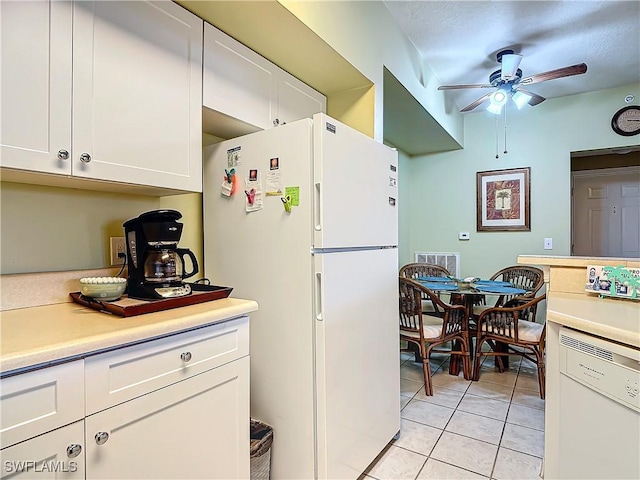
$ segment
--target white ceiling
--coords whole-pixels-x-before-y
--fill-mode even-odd
[[[497,52],[509,47],[523,56],[520,68],[526,76],[584,62],[589,67],[585,74],[552,80],[532,85],[528,89],[544,97],[549,98],[605,89],[640,82],[640,2],[635,0],[619,1],[591,1],[575,0],[553,1],[540,0],[532,1],[505,0],[483,1],[394,1],[386,0],[385,4],[402,29],[413,42],[442,85],[481,83],[489,83],[489,75],[501,67],[496,58]],[[461,109],[489,91],[484,89],[464,89],[443,92]],[[632,103],[640,104],[640,98]]]

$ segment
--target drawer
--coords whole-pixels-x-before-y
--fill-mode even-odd
[[[0,436],[2,440],[2,449],[35,436],[84,418],[84,383],[83,360],[76,361],[1,379],[0,384]]]
[[[227,363],[249,354],[249,320],[247,316],[214,325],[120,349],[90,357],[85,358],[86,406],[86,413],[89,415]]]

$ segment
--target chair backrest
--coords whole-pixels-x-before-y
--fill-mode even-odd
[[[519,288],[526,290],[527,293],[516,295],[531,298],[535,297],[536,293],[541,289],[544,284],[544,275],[542,270],[536,267],[520,265],[503,268],[495,273],[490,279],[508,282]],[[494,306],[500,306],[505,304],[515,296],[513,295],[501,295]]]
[[[489,334],[498,337],[505,337],[505,339],[513,339],[509,343],[518,343],[522,340],[519,335],[519,326],[521,321],[531,322],[535,322],[537,312],[537,308],[540,302],[546,298],[546,293],[538,297],[530,298],[522,296],[511,299],[504,306],[487,308],[480,316],[478,322],[478,330],[485,334]],[[546,325],[543,325],[542,336],[543,338]]]
[[[459,305],[451,305],[441,300],[436,293],[427,288],[420,283],[409,278],[399,276],[399,308],[400,330],[403,331],[419,332],[421,340],[423,340],[424,326],[423,320],[422,303],[421,301],[423,297],[429,298],[433,303],[436,310],[433,316],[441,317],[443,321],[443,326],[440,338],[444,338],[452,335],[456,335],[467,330],[467,318],[465,306]]]
[[[544,284],[544,280],[543,271],[537,267],[518,265],[504,268],[494,274],[491,278],[493,280],[499,280],[511,283],[516,287],[524,289],[528,291],[525,296],[533,297]]]
[[[399,272],[399,276],[414,279],[423,276],[442,277],[446,277],[450,276],[450,272],[446,268],[439,265],[424,263],[412,263],[402,266]]]

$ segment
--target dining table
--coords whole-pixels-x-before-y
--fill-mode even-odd
[[[527,290],[517,287],[509,282],[472,277],[468,280],[462,280],[451,277],[440,277],[420,276],[415,279],[426,287],[439,295],[450,294],[450,303],[465,305],[467,320],[473,321],[473,308],[478,302],[487,297],[498,297],[502,295],[516,296],[528,293]],[[472,330],[468,330],[467,335],[472,362],[475,361],[474,355]],[[453,375],[459,375],[460,361],[451,361],[449,371]],[[501,357],[504,367],[508,369],[508,356],[495,357],[496,364]]]

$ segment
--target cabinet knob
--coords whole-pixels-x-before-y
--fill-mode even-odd
[[[109,438],[109,434],[106,432],[99,432],[94,436],[97,445],[102,445],[107,442]]]
[[[89,163],[91,160],[91,156],[87,153],[82,153],[80,157],[81,162],[85,163]]]
[[[69,152],[66,150],[62,149],[58,151],[58,153],[57,157],[61,160],[67,160],[69,157]]]
[[[71,444],[66,448],[67,456],[70,458],[74,458],[78,456],[81,452],[82,450],[82,446],[78,444]]]
[[[274,126],[278,126],[280,122],[279,123],[279,118],[278,120],[277,118],[273,120],[273,124]]]
[[[180,357],[182,361],[187,362],[191,361],[192,355],[190,352],[183,352]]]

